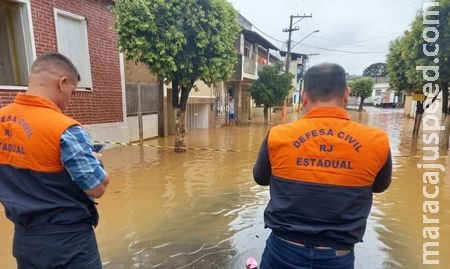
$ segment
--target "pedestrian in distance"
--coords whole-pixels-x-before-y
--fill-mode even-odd
[[[68,58],[58,53],[46,53],[37,58],[31,68],[28,88],[25,93],[19,93],[13,103],[0,109],[0,201],[4,207],[7,218],[14,223],[13,253],[19,269],[100,269],[102,265],[93,228],[99,223],[95,200],[103,195],[110,180],[101,163],[101,155],[93,152],[93,147],[88,133],[78,122],[62,113],[66,107],[80,80],[79,72]]]
[[[270,200],[264,212],[265,227],[272,229],[262,256],[260,269],[296,268],[333,269],[354,269],[354,247],[356,243],[362,242],[367,220],[372,204],[372,194],[385,191],[391,182],[392,163],[388,135],[383,131],[365,126],[351,120],[344,108],[348,102],[350,91],[346,83],[345,71],[340,65],[326,63],[311,67],[304,76],[305,87],[301,94],[306,114],[299,120],[272,128],[263,142],[253,170],[254,179],[259,185],[270,186]]]
[[[231,125],[235,125],[235,107],[234,98],[231,96],[230,95],[228,102],[229,123]]]

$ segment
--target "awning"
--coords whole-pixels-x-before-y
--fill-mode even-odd
[[[244,38],[252,43],[258,44],[259,45],[264,48],[269,49],[276,50],[278,51],[279,49],[278,48],[256,32],[250,30],[244,29],[242,31],[243,35],[244,33]]]

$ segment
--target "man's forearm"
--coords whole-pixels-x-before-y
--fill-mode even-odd
[[[256,183],[260,185],[267,186],[270,184],[271,170],[271,166],[268,154],[267,137],[262,144],[261,147],[258,157],[255,164],[253,168],[253,176]]]
[[[392,159],[391,152],[389,152],[387,160],[385,164],[382,169],[378,172],[377,176],[373,184],[373,192],[375,193],[379,193],[383,192],[389,187],[391,183],[392,171]]]

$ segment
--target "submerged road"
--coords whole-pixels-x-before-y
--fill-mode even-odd
[[[268,130],[264,125],[255,123],[251,125],[227,127],[208,130],[195,130],[188,133],[187,140],[188,147],[219,149],[237,149],[243,152],[213,152],[190,150],[184,154],[175,154],[170,149],[148,147],[144,148],[127,146],[110,149],[104,152],[105,164],[112,178],[107,194],[99,200],[100,222],[96,232],[105,269],[129,268],[245,268],[245,261],[249,255],[259,260],[269,231],[264,229],[263,212],[269,198],[268,188],[257,186],[252,180],[252,167],[260,145]],[[426,199],[423,195],[422,171],[416,165],[422,162],[420,158],[403,156],[421,156],[423,145],[420,139],[418,144],[413,143],[411,136],[413,120],[404,118],[400,110],[377,109],[373,108],[364,113],[350,112],[353,119],[385,130],[390,134],[392,155],[404,157],[394,157],[394,168],[393,183],[386,193],[375,195],[374,204],[363,243],[356,245],[356,268],[373,269],[422,268],[422,245],[426,242],[422,235],[424,227],[422,205]],[[433,217],[439,217],[440,237],[440,265],[433,268],[450,268],[450,175],[448,171],[440,173],[439,192],[440,212]],[[11,254],[12,226],[2,213],[0,220],[0,269],[16,268]],[[173,137],[148,141],[149,144],[173,146]],[[450,158],[442,158],[435,162],[450,169]]]

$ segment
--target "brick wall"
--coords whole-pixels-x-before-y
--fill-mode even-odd
[[[72,98],[66,113],[84,124],[122,122],[123,118],[119,55],[116,45],[117,36],[115,32],[112,28],[114,18],[108,8],[112,1],[98,0],[85,0],[81,1],[59,0],[31,0],[31,8],[34,32],[34,36],[37,56],[50,51],[57,51],[56,34],[53,7],[82,16],[87,17],[87,22],[89,46],[93,88],[93,92],[76,92]],[[4,106],[12,101],[18,91],[10,91],[0,90],[0,106]]]

